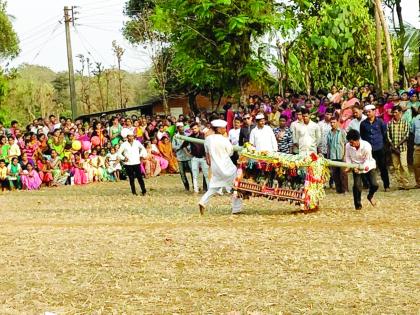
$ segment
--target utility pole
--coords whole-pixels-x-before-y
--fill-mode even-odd
[[[77,116],[77,101],[76,96],[75,79],[74,75],[73,56],[71,43],[70,28],[70,23],[74,24],[74,7],[69,8],[68,6],[64,6],[64,17],[66,37],[67,50],[68,66],[69,77],[70,95],[72,115],[73,121]]]

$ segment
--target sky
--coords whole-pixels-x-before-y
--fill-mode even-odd
[[[71,30],[73,52],[74,56],[82,54],[89,58],[94,62],[100,62],[106,67],[116,66],[116,60],[112,51],[112,41],[114,40],[126,50],[123,59],[122,68],[128,71],[139,72],[147,70],[150,66],[150,59],[146,50],[142,48],[133,48],[123,37],[121,31],[126,18],[123,14],[125,0],[45,0],[39,1],[17,0],[9,0],[7,12],[15,18],[13,23],[21,42],[21,55],[11,62],[11,66],[17,66],[22,63],[36,64],[46,66],[56,71],[63,71],[67,69],[66,46],[63,19],[63,6],[77,6],[76,25]],[[418,0],[402,0],[403,16],[408,22],[420,28]],[[79,66],[77,58],[74,58],[74,65],[77,70]]]
[[[125,49],[122,66],[123,69],[134,72],[141,72],[150,68],[150,61],[147,51],[142,48],[135,48],[124,39],[121,30],[126,19],[123,13],[125,0],[45,0],[39,1],[17,0],[8,0],[7,12],[14,17],[13,25],[19,37],[21,50],[20,56],[11,62],[11,66],[16,66],[22,63],[36,64],[46,66],[56,71],[62,71],[67,70],[67,57],[65,35],[65,27],[63,21],[63,12],[64,6],[79,6],[74,10],[77,11],[75,25],[71,27],[71,35],[75,69],[79,68],[80,63],[75,56],[82,54],[93,62],[100,62],[106,67],[116,66],[116,59],[112,50],[112,41],[114,40]]]

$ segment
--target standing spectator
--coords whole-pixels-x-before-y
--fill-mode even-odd
[[[306,154],[310,152],[315,152],[316,154],[321,138],[321,134],[320,129],[317,123],[313,122],[310,118],[309,111],[306,107],[302,111],[302,123],[297,125],[296,132],[296,136],[294,140],[297,145],[299,150],[299,154]]]
[[[227,122],[227,132],[229,132],[233,127],[234,112],[232,109],[232,104],[231,102],[227,102],[223,107],[224,111],[225,109],[225,114],[224,116]]]
[[[178,161],[180,176],[186,191],[190,191],[190,185],[186,175],[187,169],[192,175],[191,171],[192,167],[191,166],[191,158],[186,152],[184,147],[183,149],[184,140],[178,139],[175,136],[172,141],[172,145],[176,155]],[[184,135],[184,126],[183,122],[177,122],[176,125],[177,131],[177,135]]]
[[[348,127],[347,132],[352,129],[357,131],[360,132],[360,125],[362,121],[364,121],[367,117],[364,115],[362,110],[360,106],[354,106],[352,110],[353,116],[353,118],[351,122]]]
[[[345,130],[339,128],[338,121],[336,117],[331,117],[331,129],[327,136],[327,142],[328,152],[327,156],[330,160],[337,161],[343,161],[345,156],[346,134]],[[337,193],[342,194],[348,191],[348,177],[346,172],[344,172],[343,168],[337,167],[332,167],[332,175],[336,190]]]
[[[375,159],[378,168],[379,168],[385,191],[386,191],[390,188],[390,184],[388,171],[386,163],[385,143],[387,138],[387,129],[386,125],[383,120],[375,116],[375,105],[366,105],[365,110],[368,118],[361,122],[360,127],[360,131],[361,139],[365,140],[371,145],[373,158]]]
[[[250,134],[253,128],[255,128],[255,126],[252,122],[252,116],[248,113],[243,116],[243,125],[239,133],[239,145],[242,146],[249,141]]]
[[[276,152],[278,147],[276,138],[273,131],[269,126],[265,125],[265,118],[263,114],[258,114],[256,117],[257,126],[251,131],[249,141],[256,149],[258,151]]]
[[[298,108],[295,113],[296,115],[296,120],[294,121],[290,124],[290,128],[292,133],[293,142],[293,146],[292,153],[296,154],[299,152],[297,138],[297,130],[300,125],[303,124],[302,112],[302,108]]]
[[[209,167],[206,160],[205,155],[205,149],[203,144],[184,142],[183,148],[190,144],[190,155],[192,156],[191,163],[191,168],[193,179],[193,188],[195,193],[199,193],[198,181],[200,169],[202,170],[207,187],[209,182],[208,179],[208,175]],[[200,130],[198,123],[194,122],[190,126],[192,133],[190,137],[204,140],[204,134]]]
[[[388,124],[387,135],[388,140],[391,146],[392,161],[396,174],[398,184],[400,189],[408,189],[408,176],[407,153],[407,142],[409,134],[409,126],[407,122],[402,119],[402,108],[398,105],[392,109],[393,120]]]
[[[278,106],[279,105],[275,104],[272,106],[272,110],[271,113],[268,114],[268,122],[271,128],[272,127],[274,129],[279,127],[279,121],[281,113],[278,108]]]
[[[287,127],[287,116],[281,115],[279,119],[279,127],[275,129],[274,130],[274,131],[278,145],[278,152],[289,154],[291,154],[292,153],[293,141],[292,133],[289,127]]]
[[[320,141],[319,143],[318,152],[322,153],[325,156],[327,156],[328,150],[327,139],[328,135],[331,130],[331,119],[333,115],[334,110],[332,109],[333,108],[329,109],[325,112],[324,119],[318,122],[319,127],[321,135]]]
[[[239,139],[241,127],[241,122],[240,118],[235,118],[234,121],[234,128],[229,131],[228,136],[229,140],[233,146],[235,146],[239,144]],[[232,162],[236,165],[239,158],[238,152],[234,151],[232,157],[231,155]]]
[[[132,194],[137,196],[135,184],[135,178],[139,183],[143,197],[146,193],[146,189],[141,173],[140,168],[141,158],[146,157],[146,150],[142,144],[138,141],[134,139],[134,133],[130,130],[127,135],[127,139],[121,146],[118,152],[119,155],[123,157],[123,161],[125,165],[125,169],[129,178],[130,185]]]

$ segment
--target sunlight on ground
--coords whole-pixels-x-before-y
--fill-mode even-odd
[[[419,311],[418,294],[418,240],[420,204],[420,190],[382,192],[378,194],[379,205],[375,209],[365,202],[363,211],[353,211],[351,195],[338,196],[330,191],[319,212],[305,215],[296,213],[297,208],[292,205],[255,198],[245,203],[246,212],[238,216],[230,216],[230,199],[226,196],[214,198],[205,217],[198,216],[197,203],[199,196],[183,192],[178,175],[147,180],[148,196],[131,197],[127,182],[41,190],[37,192],[0,193],[0,314],[40,314],[47,311],[63,314],[189,314],[244,314],[303,313],[313,314],[386,313],[415,314]]]

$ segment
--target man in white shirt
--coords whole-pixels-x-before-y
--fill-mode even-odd
[[[352,129],[357,131],[360,132],[360,126],[361,122],[367,118],[363,113],[362,109],[356,106],[352,108],[353,118],[346,131],[347,132]]]
[[[265,124],[265,118],[263,114],[258,114],[256,117],[257,126],[251,131],[249,141],[256,149],[258,151],[276,152],[278,148],[276,138],[272,128],[266,125]]]
[[[375,193],[378,189],[378,186],[376,176],[376,162],[372,155],[372,147],[368,142],[360,139],[360,134],[357,130],[351,129],[346,136],[348,142],[346,145],[345,159],[347,163],[360,164],[361,169],[353,168],[353,196],[355,208],[357,210],[361,210],[362,208],[361,196],[363,187],[362,180],[363,175],[369,184],[369,190],[367,198],[370,203],[374,206],[377,204],[373,198]],[[348,172],[351,170],[347,169],[344,171]]]
[[[303,123],[302,113],[302,109],[300,108],[299,107],[296,111],[296,120],[291,123],[290,128],[292,133],[293,143],[292,153],[296,155],[299,151],[298,146],[296,139],[297,133],[297,129],[299,126],[299,125]]]
[[[127,131],[127,140],[123,143],[118,151],[118,154],[125,165],[125,169],[129,178],[130,185],[131,189],[133,195],[137,195],[135,185],[135,179],[137,179],[141,188],[142,193],[143,197],[146,193],[146,188],[141,173],[140,162],[141,164],[141,159],[147,156],[147,152],[143,145],[139,141],[134,139],[134,133],[131,131]]]
[[[230,130],[229,129],[228,138],[232,145],[238,145],[239,143],[239,135],[241,126],[241,122],[240,118],[235,118],[234,121],[234,128]]]
[[[321,132],[318,124],[317,124],[310,119],[309,110],[305,108],[302,111],[302,123],[297,125],[296,126],[296,136],[294,140],[298,146],[299,150],[299,154],[307,154],[312,152],[316,153],[319,144],[321,140]]]
[[[234,119],[233,124],[234,128],[229,130],[228,137],[229,140],[232,145],[239,145],[239,138],[241,127],[241,119],[237,117],[237,118]],[[234,152],[232,156],[231,157],[232,162],[236,165],[238,160],[239,156],[237,152]]]
[[[318,150],[321,153],[326,157],[328,153],[328,149],[327,138],[328,135],[331,130],[331,119],[333,115],[333,111],[335,111],[331,108],[328,108],[325,114],[324,119],[319,122],[318,123],[320,129],[321,137]]]
[[[199,209],[201,214],[204,215],[205,208],[208,203],[211,196],[217,193],[224,188],[229,192],[231,191],[233,186],[236,175],[236,167],[232,162],[230,158],[233,153],[233,147],[229,140],[222,135],[226,132],[227,121],[217,119],[211,122],[213,128],[215,133],[206,137],[204,145],[206,153],[206,159],[212,173],[207,192],[202,197],[199,203]],[[232,212],[235,213],[241,210],[236,208],[234,203],[238,201],[235,197],[232,201]]]

